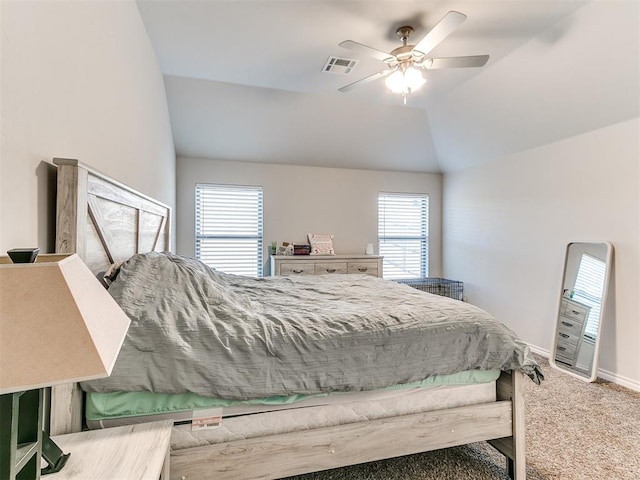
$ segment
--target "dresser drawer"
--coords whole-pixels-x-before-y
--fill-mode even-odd
[[[564,316],[560,316],[559,332],[568,334],[572,336],[578,337],[582,336],[583,322],[579,320],[575,320]]]
[[[564,356],[561,352],[556,352],[555,359],[556,362],[560,362],[570,366],[574,366],[574,360],[572,357],[568,357]]]
[[[573,302],[563,302],[563,307],[561,311],[561,314],[569,318],[576,320],[584,321],[586,317],[589,308],[577,305]]]
[[[343,274],[347,273],[347,262],[331,262],[321,263],[317,262],[319,263],[315,263],[315,275],[332,274]]]
[[[301,263],[298,262],[294,263],[280,263],[280,275],[298,275],[302,274],[309,275],[315,275],[315,265],[312,263]]]
[[[347,266],[347,273],[352,274],[365,274],[374,276],[378,276],[378,269],[377,262],[349,262]]]
[[[556,354],[571,360],[575,357],[576,349],[576,344],[572,344],[565,341],[559,336],[556,346]]]
[[[558,333],[558,342],[562,341],[563,342],[569,344],[576,345],[579,343],[580,337],[579,335],[576,335],[564,332],[560,330]]]

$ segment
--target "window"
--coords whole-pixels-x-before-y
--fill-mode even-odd
[[[603,291],[605,283],[606,263],[602,260],[585,253],[584,253],[581,258],[577,276],[574,287],[574,292],[573,299],[583,304],[591,307],[584,331],[584,335],[595,340],[598,331],[600,315],[602,304]]]
[[[380,193],[378,199],[378,231],[379,253],[384,256],[383,263],[384,278],[394,279],[423,278],[428,276],[428,194],[408,194]]]
[[[263,193],[261,187],[202,184],[196,185],[195,216],[196,258],[210,266],[226,273],[260,277],[263,272]]]

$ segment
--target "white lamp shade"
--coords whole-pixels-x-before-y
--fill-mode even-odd
[[[126,315],[79,257],[72,255],[41,255],[34,264],[12,264],[7,257],[0,257],[0,394],[22,391],[54,385],[105,377],[111,373],[130,323]]]

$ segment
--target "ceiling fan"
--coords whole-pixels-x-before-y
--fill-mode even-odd
[[[449,11],[424,38],[414,45],[408,43],[409,38],[413,31],[413,27],[407,26],[400,27],[396,32],[402,41],[402,45],[388,53],[350,40],[343,41],[338,45],[353,51],[369,55],[382,61],[387,65],[386,69],[340,88],[340,92],[347,92],[361,85],[386,77],[386,85],[392,92],[402,94],[405,105],[407,95],[421,87],[427,81],[422,75],[421,69],[459,68],[468,67],[483,67],[487,62],[490,55],[484,55],[438,58],[431,58],[427,56],[434,48],[448,36],[468,17],[458,11]]]

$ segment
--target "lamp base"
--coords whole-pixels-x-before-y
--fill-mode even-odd
[[[2,480],[15,480],[19,479],[30,480],[36,480],[40,478],[40,460],[42,452],[43,403],[44,389],[36,389],[27,391],[15,392],[0,395],[0,476]]]
[[[47,467],[41,469],[41,475],[45,475],[58,472],[64,467],[71,453],[64,454],[58,446],[50,437],[47,433],[43,431],[42,446],[42,458],[47,462]]]

